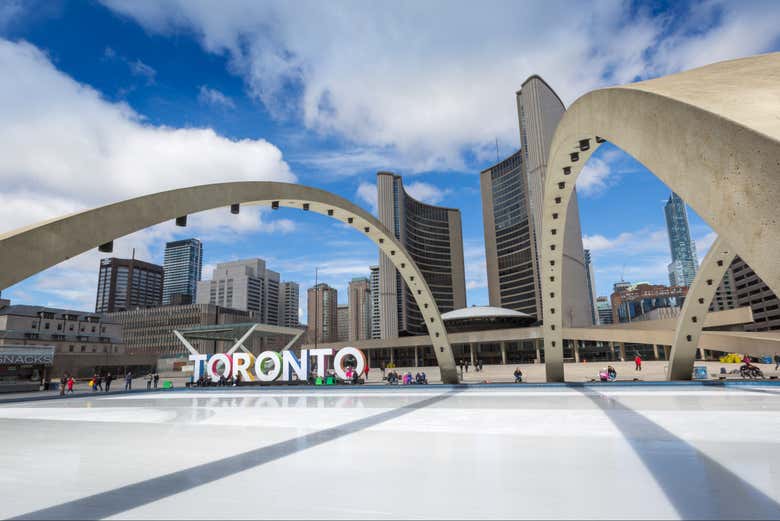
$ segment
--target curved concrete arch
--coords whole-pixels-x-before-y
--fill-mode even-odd
[[[40,223],[0,235],[0,288],[5,288],[58,263],[120,237],[162,222],[206,210],[229,206],[237,203],[255,205],[274,205],[302,209],[330,216],[354,228],[371,239],[393,263],[410,289],[424,317],[444,383],[458,383],[458,378],[454,357],[440,313],[428,285],[416,264],[402,245],[377,219],[361,208],[334,194],[318,189],[295,184],[271,182],[235,182],[204,185],[168,191],[139,197]]]
[[[780,263],[776,263],[776,245],[780,243],[780,231],[776,209],[780,194],[780,122],[777,115],[780,104],[780,52],[714,64],[678,74],[624,86],[593,91],[580,98],[568,109],[556,130],[551,147],[545,183],[541,264],[546,369],[548,381],[563,381],[562,287],[561,270],[563,236],[567,208],[577,177],[590,154],[607,139],[638,160],[688,203],[758,274],[774,292],[780,293]]]
[[[735,252],[719,237],[713,244],[701,264],[695,279],[689,290],[678,319],[675,333],[674,342],[671,349],[667,379],[672,380],[691,380],[696,351],[704,324],[704,320],[709,310],[710,304],[725,273],[736,256]]]

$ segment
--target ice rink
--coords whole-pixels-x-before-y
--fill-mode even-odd
[[[0,513],[1,517],[154,519],[312,518],[780,518],[780,386],[598,385],[549,387],[511,386],[340,389],[179,391],[33,401],[0,405]]]

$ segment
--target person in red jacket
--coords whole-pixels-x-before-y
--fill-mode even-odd
[[[68,393],[73,393],[74,381],[73,377],[71,376],[70,376],[67,383]]]
[[[637,371],[641,371],[642,369],[642,360],[639,354],[637,354],[635,358],[635,370]]]

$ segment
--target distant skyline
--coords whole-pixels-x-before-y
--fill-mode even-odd
[[[468,305],[488,303],[478,173],[499,158],[508,156],[520,147],[514,93],[528,76],[540,73],[567,105],[593,88],[654,77],[717,61],[780,49],[780,2],[583,3],[573,10],[568,3],[353,3],[309,3],[305,9],[286,2],[104,1],[100,2],[0,0],[0,68],[13,73],[0,76],[0,135],[13,137],[0,142],[0,233],[63,214],[169,188],[229,180],[272,180],[303,183],[332,191],[373,211],[376,205],[376,171],[387,170],[403,175],[406,190],[422,201],[462,210]],[[167,223],[116,240],[113,256],[129,258],[134,247],[137,259],[162,264],[165,241],[196,237],[203,242],[203,280],[208,280],[216,263],[259,256],[286,279],[300,282],[302,293],[314,284],[315,265],[321,279],[345,295],[350,278],[367,276],[378,260],[375,247],[363,237],[326,217],[285,209],[276,212],[243,206],[239,216],[225,208],[191,216],[187,229]],[[598,295],[608,295],[621,274],[626,280],[668,284],[667,266],[671,260],[663,207],[671,191],[637,162],[609,144],[596,151],[578,181],[584,247],[591,250]],[[94,304],[100,258],[107,256],[92,250],[3,291],[13,302],[89,310]],[[710,228],[689,208],[691,234],[701,260],[715,237]]]

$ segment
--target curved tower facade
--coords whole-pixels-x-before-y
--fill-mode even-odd
[[[541,77],[535,75],[528,78],[516,94],[519,120],[523,171],[528,191],[527,195],[534,239],[530,242],[534,251],[533,260],[538,279],[540,254],[543,201],[543,194],[550,146],[557,127],[566,109],[563,103],[557,95]],[[563,280],[564,326],[592,326],[594,313],[584,256],[576,190],[570,199],[566,227],[564,233]],[[542,319],[541,292],[537,291],[537,318]]]
[[[401,176],[386,172],[378,172],[377,178],[379,220],[401,241],[422,272],[432,292],[441,313],[466,306],[465,274],[460,210],[426,204],[411,197],[404,189]],[[420,311],[400,275],[386,256],[380,254],[379,288],[380,292],[380,331],[382,338],[392,338],[397,336],[427,334],[427,329]]]

